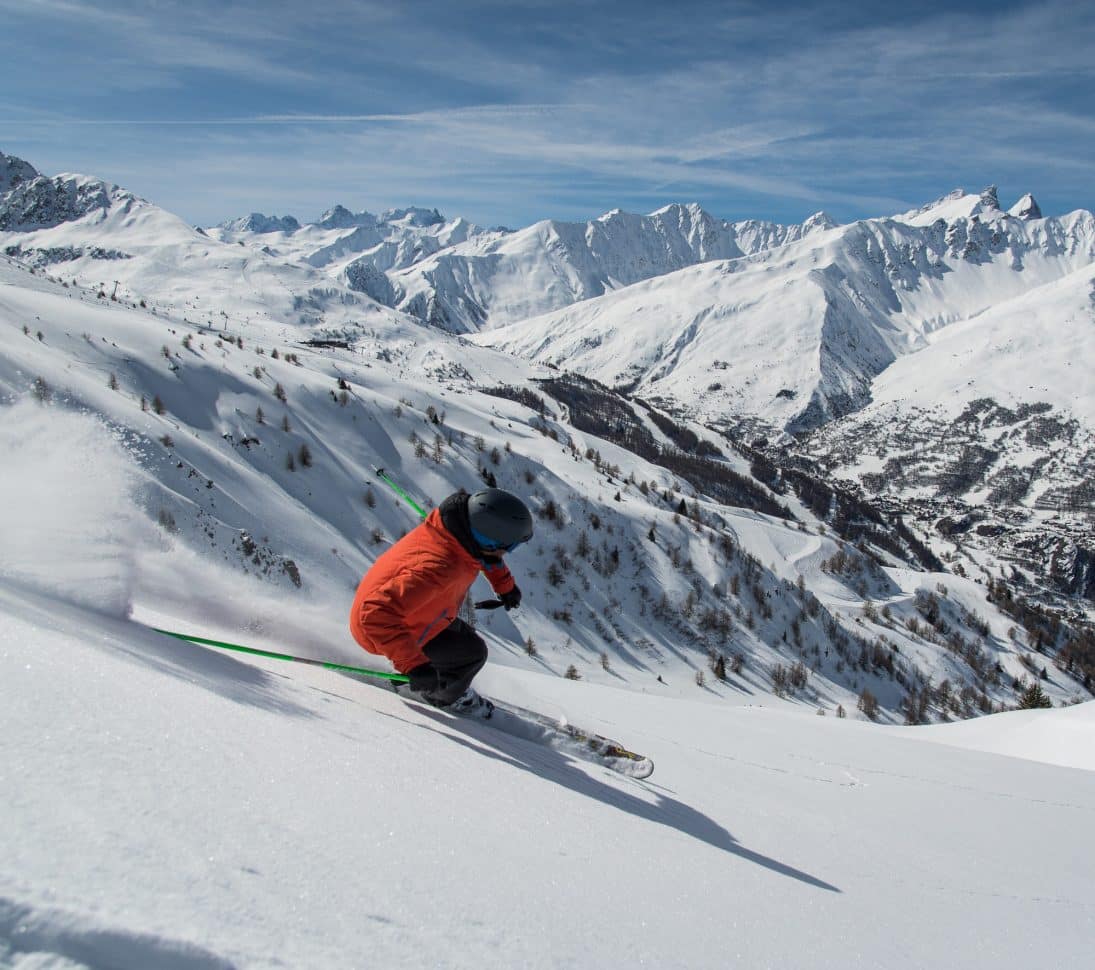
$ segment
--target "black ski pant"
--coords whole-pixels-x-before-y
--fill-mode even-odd
[[[442,705],[452,703],[468,688],[474,678],[486,663],[488,651],[486,643],[469,624],[460,619],[456,619],[423,647],[424,653],[439,673],[440,687],[430,693],[430,699]]]

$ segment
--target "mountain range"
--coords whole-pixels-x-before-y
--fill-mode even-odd
[[[1095,219],[1085,210],[1047,219],[1029,195],[1004,211],[994,190],[955,193],[903,214],[838,226],[821,212],[800,225],[718,220],[692,204],[638,216],[615,210],[587,223],[542,222],[523,229],[483,228],[424,207],[372,214],[335,206],[313,223],[259,214],[200,229],[115,185],[83,175],[42,176],[27,162],[0,154],[0,320],[5,324],[0,386],[12,399],[27,395],[95,413],[131,443],[142,512],[160,525],[176,561],[192,553],[334,611],[378,549],[408,526],[406,510],[378,500],[373,467],[391,468],[426,501],[489,480],[531,495],[543,538],[529,551],[530,602],[520,629],[501,617],[517,665],[531,663],[649,689],[708,679],[719,656],[739,671],[716,684],[793,696],[822,708],[855,710],[867,691],[869,717],[934,720],[1006,707],[1055,658],[1061,671],[1043,679],[1057,703],[1082,695],[1095,664],[1086,630],[1095,593],[1091,515],[1094,413],[1089,380],[1095,318]],[[185,596],[157,586],[158,610],[185,612]],[[281,616],[306,641],[306,626]]]

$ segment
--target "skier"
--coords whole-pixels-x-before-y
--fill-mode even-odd
[[[530,511],[518,497],[498,488],[488,488],[470,495],[463,490],[448,497],[418,526],[379,556],[360,582],[351,611],[350,628],[356,642],[368,652],[386,656],[401,673],[408,675],[411,694],[427,703],[457,712],[489,716],[491,707],[469,685],[488,659],[485,640],[456,615],[479,571],[483,572],[507,611],[518,607],[523,596],[501,556],[533,537],[533,521]]]

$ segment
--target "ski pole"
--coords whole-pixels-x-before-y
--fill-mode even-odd
[[[226,650],[230,650],[267,658],[300,663],[335,670],[345,671],[376,678],[388,680],[397,683],[407,683],[410,679],[404,674],[386,672],[331,662],[306,658],[239,645],[152,627],[157,632],[183,641]]]
[[[158,628],[150,628],[157,632],[186,642],[273,659],[322,667],[328,669],[345,671],[399,683],[408,683],[408,677],[402,674],[380,671],[322,660],[318,660],[280,653]],[[493,610],[503,606],[501,599],[479,601],[474,604],[476,609]]]
[[[424,510],[397,484],[385,474],[384,468],[376,468],[375,470],[378,477],[409,505],[413,508],[423,520],[427,517],[428,513]]]
[[[475,609],[486,610],[495,610],[505,605],[501,599],[491,599],[489,600],[478,601],[474,603]]]

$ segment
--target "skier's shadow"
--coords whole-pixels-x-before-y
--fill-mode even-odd
[[[641,782],[634,782],[657,799],[652,803],[580,771],[567,756],[547,746],[501,734],[486,726],[478,726],[473,720],[457,721],[439,712],[423,711],[424,715],[447,728],[460,730],[474,738],[475,742],[450,731],[438,731],[454,742],[505,764],[549,779],[577,793],[650,822],[668,826],[719,849],[816,888],[840,894],[839,888],[800,870],[742,846],[726,829],[708,816],[676,799]]]

